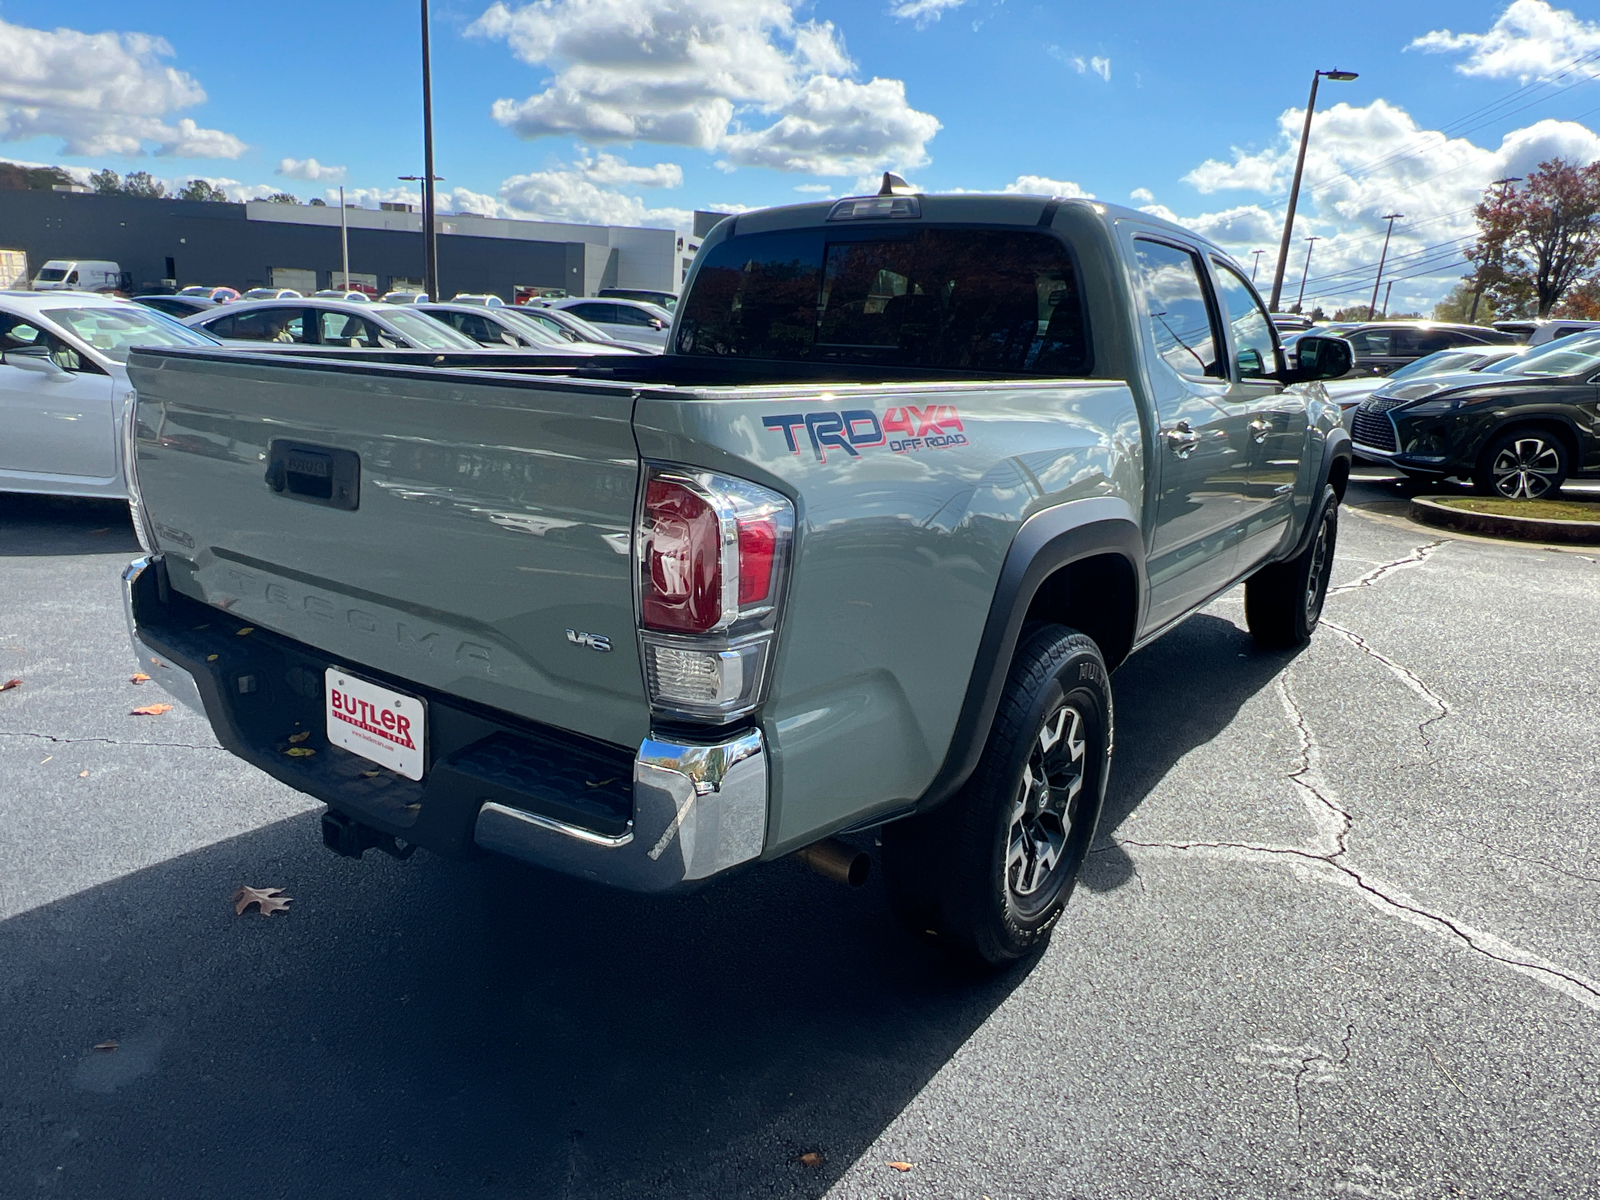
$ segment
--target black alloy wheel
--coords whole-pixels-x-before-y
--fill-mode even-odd
[[[1113,719],[1108,673],[1094,640],[1065,626],[1050,624],[1031,629],[1016,653],[979,766],[959,793],[933,812],[889,824],[883,830],[883,865],[893,907],[912,931],[934,934],[954,956],[967,964],[990,970],[1018,960],[1043,944],[1074,889],[1103,805],[1110,765]]]
[[[1557,493],[1566,479],[1568,469],[1566,449],[1559,438],[1544,429],[1533,428],[1510,431],[1496,439],[1485,451],[1480,468],[1474,475],[1474,483],[1479,493],[1513,500],[1531,500],[1551,497]]]
[[[1295,558],[1261,567],[1245,582],[1245,619],[1255,641],[1264,648],[1285,649],[1305,644],[1314,632],[1326,598],[1337,545],[1339,499],[1332,485],[1326,485],[1312,519],[1316,524],[1309,544]]]

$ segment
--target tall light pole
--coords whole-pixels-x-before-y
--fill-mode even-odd
[[[1315,71],[1307,106],[1296,166],[1290,193],[1269,307],[1270,312],[1278,310],[1289,249],[1314,108],[1320,79],[1324,77],[1340,82],[1358,79],[1358,73],[1334,69],[1330,71]]]
[[[442,299],[438,284],[437,244],[435,223],[434,170],[431,92],[431,65],[429,0],[421,0],[421,32],[424,154],[423,190],[424,276],[425,291],[435,303]]]
[[[1375,319],[1376,304],[1379,287],[1381,282],[1394,221],[1401,218],[1404,214],[1392,213],[1380,217],[1388,222],[1385,238],[1371,300],[1369,304],[1369,320]]]
[[[1303,301],[1309,270],[1309,265],[1315,240],[1324,240],[1319,236],[1308,236],[1305,240],[1307,244],[1307,250],[1300,287],[1295,309],[1297,313],[1303,311]]]
[[[339,194],[341,234],[343,277],[343,289],[348,292],[350,288],[349,256],[346,212],[343,185],[339,185]]]
[[[1254,258],[1252,268],[1251,283],[1255,284],[1260,258],[1267,251],[1260,249],[1252,251]]]
[[[1480,260],[1474,272],[1475,283],[1473,297],[1468,319],[1468,324],[1475,324],[1477,313],[1484,288],[1483,269],[1486,264]],[[1506,189],[1513,183],[1522,181],[1524,177],[1507,177],[1493,181],[1493,185],[1502,188],[1498,201],[1503,204],[1507,197]]]

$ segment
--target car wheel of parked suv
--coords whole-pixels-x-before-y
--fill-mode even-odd
[[[1473,476],[1474,485],[1481,494],[1519,500],[1544,498],[1556,494],[1565,481],[1568,469],[1567,452],[1560,439],[1546,429],[1512,429],[1494,440],[1484,453]]]
[[[980,966],[999,967],[1022,957],[1039,945],[1060,915],[1074,887],[1103,805],[1112,744],[1112,708],[1107,668],[1093,639],[1058,624],[1032,630],[1017,652],[980,763],[960,793],[932,813],[891,824],[883,830],[885,874],[896,910],[913,930],[935,933],[958,957]]]
[[[1306,548],[1296,558],[1262,567],[1245,582],[1245,609],[1247,625],[1256,643],[1266,648],[1281,649],[1305,644],[1313,634],[1324,604],[1336,550],[1339,500],[1331,485],[1324,485],[1318,511],[1313,520],[1313,534]]]

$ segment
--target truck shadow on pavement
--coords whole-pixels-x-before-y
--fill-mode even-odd
[[[903,935],[878,886],[852,892],[786,862],[747,872],[686,898],[637,898],[498,861],[459,865],[434,858],[341,860],[322,850],[312,813],[185,855],[0,922],[0,1194],[94,1197],[248,1196],[819,1196],[852,1164],[1028,973],[976,981],[953,972],[936,948]],[[287,916],[235,915],[228,898],[239,885],[280,886],[295,899]]]
[[[138,555],[140,550],[125,501],[95,500],[0,492],[0,557],[111,554]]]
[[[1133,861],[1111,836],[1187,752],[1212,740],[1233,721],[1242,706],[1286,669],[1300,651],[1265,652],[1256,648],[1248,631],[1221,617],[1201,612],[1127,660],[1114,674],[1116,756],[1096,840],[1080,876],[1083,885],[1096,892],[1110,891],[1132,880]]]

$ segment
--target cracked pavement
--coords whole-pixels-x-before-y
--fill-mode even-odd
[[[1438,535],[1391,516],[1385,484],[1353,484],[1323,627],[1298,654],[1256,653],[1236,590],[1116,672],[1118,751],[1105,818],[1079,890],[1044,955],[992,982],[957,977],[930,946],[899,934],[876,881],[853,893],[785,863],[740,875],[696,896],[663,901],[616,895],[502,864],[336,860],[318,846],[313,804],[232,761],[193,714],[125,715],[160,694],[132,684],[114,576],[125,552],[104,510],[36,509],[0,529],[0,678],[24,677],[0,702],[0,1022],[12,1051],[0,1063],[0,1194],[139,1197],[189,1194],[930,1197],[1600,1197],[1600,966],[1599,704],[1600,567],[1593,556]],[[296,902],[288,917],[235,919],[226,897],[240,884],[284,887]],[[239,1121],[241,1100],[271,1121]]]

